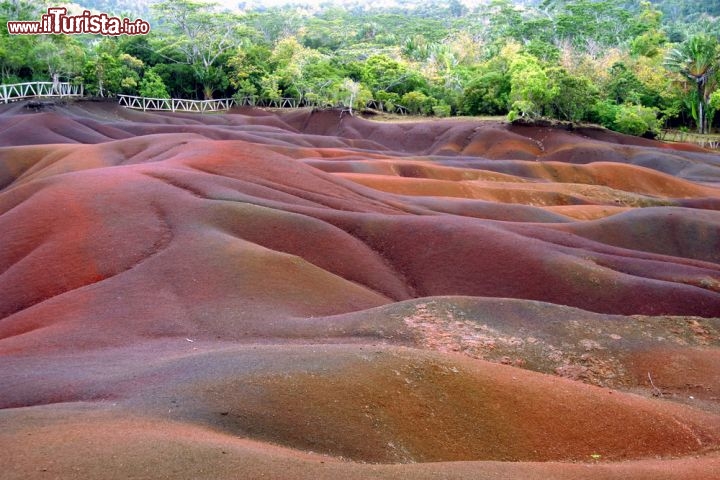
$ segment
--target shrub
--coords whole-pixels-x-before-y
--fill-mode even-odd
[[[400,102],[400,97],[397,93],[380,90],[375,94],[375,98],[382,103],[386,111],[391,112],[395,110],[395,106]]]
[[[596,103],[593,109],[591,117],[592,121],[612,130],[627,134],[638,136],[655,137],[659,132],[658,110],[656,109],[634,104],[626,104],[618,105],[609,100]]]
[[[575,76],[568,73],[565,69],[559,68],[552,68],[548,72],[551,83],[559,93],[552,98],[551,105],[554,117],[563,120],[574,122],[586,120],[592,107],[596,102],[599,95],[598,89],[592,83],[588,78],[581,76]]]
[[[613,129],[615,120],[619,110],[619,105],[609,100],[605,100],[596,103],[590,115],[591,121],[599,124],[607,128]]]
[[[146,72],[141,82],[139,91],[141,96],[151,98],[170,98],[170,96],[163,81],[159,75],[151,69]]]
[[[659,133],[659,129],[656,109],[645,107],[638,105],[621,105],[617,111],[614,123],[614,130],[631,135],[655,137]]]
[[[535,57],[522,54],[514,57],[510,64],[510,90],[511,114],[528,118],[537,118],[543,115],[545,111],[559,93],[557,86],[552,84],[546,72]]]
[[[710,95],[710,100],[709,102],[710,106],[717,110],[720,110],[720,90],[716,90],[718,91],[713,92],[711,96]]]
[[[499,72],[491,71],[475,79],[464,89],[461,104],[461,112],[468,115],[477,115],[481,114],[492,115],[502,114],[508,111],[508,106],[510,90],[510,81],[509,76]]]
[[[415,114],[429,114],[431,113],[435,102],[433,98],[429,97],[420,91],[412,91],[403,95],[401,99],[401,104],[408,109],[409,112]]]
[[[438,117],[449,117],[451,114],[451,109],[450,105],[444,104],[440,104],[432,107],[433,114]]]

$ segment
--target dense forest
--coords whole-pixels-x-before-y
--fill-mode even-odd
[[[665,126],[711,132],[720,106],[720,3],[672,0],[643,1],[633,0],[546,0],[529,1],[491,0],[471,6],[456,0],[448,2],[407,1],[380,8],[362,2],[324,3],[318,6],[297,4],[268,8],[260,2],[240,2],[234,10],[191,0],[173,0],[164,2],[95,0],[69,6],[77,14],[84,8],[148,20],[153,28],[149,35],[111,37],[89,36],[8,36],[6,20],[37,20],[48,4],[36,1],[6,0],[0,3],[0,74],[3,83],[60,78],[84,84],[87,91],[98,96],[129,94],[153,97],[202,98],[244,97],[267,103],[288,97],[307,104],[362,108],[370,104],[376,108],[425,115],[507,115],[509,119],[545,117],[574,122],[594,122],[625,133],[652,136]]]

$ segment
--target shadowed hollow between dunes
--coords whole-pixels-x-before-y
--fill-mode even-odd
[[[205,465],[215,478],[231,478],[229,465],[243,465],[256,475],[283,476],[289,468],[300,478],[429,476],[443,471],[453,478],[713,478],[720,441],[720,323],[720,158],[712,152],[628,137],[598,129],[561,130],[464,121],[383,124],[329,111],[266,112],[242,109],[222,116],[137,112],[106,104],[79,102],[32,114],[19,103],[0,106],[0,324],[2,447],[9,453],[8,478],[34,477],[50,471],[62,477],[79,468],[88,477],[104,478],[102,457],[116,456],[115,476],[192,478],[189,463]]]

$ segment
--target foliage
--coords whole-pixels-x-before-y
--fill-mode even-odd
[[[548,74],[552,92],[558,92],[550,98],[549,107],[553,117],[563,120],[578,122],[586,119],[599,97],[599,92],[597,87],[593,85],[589,79],[585,77],[570,75],[564,68],[555,68],[549,69]]]
[[[511,107],[510,116],[515,116],[535,118],[542,116],[558,93],[557,87],[552,84],[546,72],[535,57],[525,54],[519,54],[510,62],[510,97]]]
[[[395,60],[384,54],[371,56],[358,67],[360,79],[374,91],[382,90],[383,91],[396,93],[401,96],[409,92],[422,89],[427,86],[427,81],[419,72],[413,69],[406,63]]]
[[[198,80],[202,84],[204,98],[211,98],[215,89],[223,89],[223,83],[227,82],[227,77],[214,68],[227,52],[233,48],[244,31],[234,15],[224,12],[209,12],[208,4],[191,0],[169,0],[152,5],[159,16],[161,28],[168,37],[162,42],[158,42],[154,48],[155,52],[171,61],[177,61],[175,54],[179,53],[187,64],[191,66]]]
[[[643,1],[641,4],[641,10],[637,18],[637,28],[638,34],[630,43],[630,50],[633,55],[638,56],[653,57],[658,55],[662,47],[668,40],[666,34],[662,29],[662,12],[648,1]]]
[[[344,78],[342,81],[335,84],[334,93],[335,104],[349,108],[351,112],[353,108],[357,109],[364,108],[369,101],[372,100],[372,95],[369,89],[362,84],[349,78]]]
[[[427,115],[431,114],[435,105],[436,101],[432,98],[419,91],[414,91],[406,93],[402,96],[401,101],[402,106],[406,107],[408,111],[413,114],[420,114]]]
[[[444,103],[437,104],[432,107],[432,112],[434,116],[439,117],[449,117],[452,112],[451,106]]]
[[[112,95],[120,93],[135,94],[140,81],[140,73],[144,67],[144,62],[126,53],[117,54],[113,43],[107,42],[96,58],[86,62],[83,74],[89,92],[101,96]]]
[[[169,93],[172,98],[187,98],[195,96],[199,85],[192,69],[190,65],[179,63],[158,63],[151,68],[161,77]]]
[[[568,40],[576,46],[588,48],[597,48],[593,46],[616,45],[630,38],[633,29],[632,14],[627,8],[623,0],[554,0],[545,2],[549,11],[554,13],[554,26],[559,38]]]
[[[152,98],[171,98],[162,79],[154,70],[151,69],[146,72],[139,86],[139,90],[140,96]]]
[[[694,115],[698,128],[699,133],[706,133],[708,129],[706,112],[709,106],[709,98],[712,91],[718,84],[714,77],[720,66],[720,51],[717,38],[707,34],[699,34],[692,37],[679,46],[670,50],[665,59],[665,65],[668,70],[679,73],[688,80],[695,83],[695,91],[690,93],[690,97]]]
[[[573,122],[591,121],[632,134],[650,134],[662,123],[678,127],[695,123],[700,131],[708,131],[718,106],[720,11],[715,2],[661,0],[489,0],[471,8],[456,0],[443,4],[426,0],[403,0],[399,6],[338,7],[327,3],[314,7],[297,4],[279,7],[258,6],[235,14],[199,0],[133,0],[128,9],[153,23],[150,35],[110,38],[83,36],[9,36],[5,27],[7,19],[37,19],[46,4],[24,0],[0,1],[0,79],[6,83],[40,79],[71,79],[81,74],[88,93],[106,96],[121,93],[194,98],[254,96],[265,102],[287,97],[316,104],[363,108],[371,99],[390,112],[400,107],[414,114],[445,116],[454,114],[550,117]],[[79,4],[117,13],[118,0],[77,0]]]
[[[271,51],[266,45],[244,44],[240,44],[229,57],[227,63],[228,75],[230,83],[233,87],[247,95],[254,95],[258,94],[260,90],[261,80],[266,76],[270,74],[270,69],[265,60],[271,56]]]
[[[643,85],[632,70],[631,70],[622,62],[617,62],[610,68],[610,79],[605,85],[604,91],[607,97],[619,105],[627,102],[641,104],[645,104],[644,100],[648,93]]]
[[[627,104],[625,105],[620,105],[617,110],[613,125],[614,129],[620,132],[638,136],[648,136],[655,137],[659,132],[659,127],[657,119],[657,110],[637,105]]]
[[[720,110],[720,90],[716,90],[710,97],[710,104],[714,109],[719,110]]]
[[[45,36],[37,40],[31,50],[31,54],[35,64],[34,70],[46,72],[55,81],[61,77],[70,78],[81,72],[84,64],[85,52],[79,43],[71,36]]]
[[[385,111],[393,112],[400,101],[400,96],[396,93],[392,92],[388,92],[381,90],[376,92],[374,96],[376,100],[377,100],[383,104]]]
[[[496,115],[504,113],[508,111],[511,86],[510,81],[510,75],[491,70],[479,76],[466,87],[463,93],[463,99],[461,109],[462,113],[469,115]]]
[[[654,137],[659,133],[658,113],[656,109],[634,104],[625,104],[619,105],[606,100],[595,104],[591,115],[596,122],[606,127],[619,132],[632,135]]]

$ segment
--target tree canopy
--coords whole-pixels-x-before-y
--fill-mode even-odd
[[[48,4],[42,1],[0,0],[0,74],[3,84],[31,80],[61,79],[84,83],[88,92],[103,96],[125,93],[188,98],[251,97],[262,103],[288,97],[301,104],[342,105],[351,108],[372,107],[428,115],[507,115],[514,117],[549,117],[572,122],[596,122],[627,133],[652,135],[661,126],[692,126],[705,133],[713,128],[718,107],[720,8],[712,2],[668,0],[491,0],[471,8],[459,0],[441,4],[427,0],[406,0],[401,7],[372,7],[362,2],[313,6],[297,4],[230,11],[218,5],[194,0],[161,1],[77,0],[79,7],[150,20],[152,29],[149,35],[109,37],[85,36],[10,36],[5,28],[5,20],[38,19]]]
[[[678,72],[695,84],[695,91],[692,97],[693,103],[693,111],[698,127],[699,133],[705,133],[708,129],[706,112],[710,103],[710,95],[717,85],[717,72],[720,65],[720,51],[717,38],[707,34],[697,34],[687,40],[677,47],[673,48],[668,52],[665,62],[666,67],[672,71]]]

